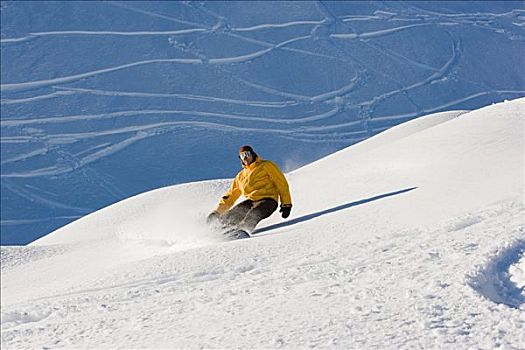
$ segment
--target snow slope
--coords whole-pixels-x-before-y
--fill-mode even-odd
[[[289,172],[401,123],[431,113],[454,109],[469,110],[525,96],[525,2],[519,1],[19,1],[2,1],[0,5],[1,179],[1,245],[27,244],[66,224],[106,206],[145,191],[185,182],[232,177],[239,145],[250,144]],[[206,153],[206,165],[195,163]]]
[[[1,247],[2,267],[2,348],[358,348],[525,348],[525,286],[524,157],[524,98],[471,111],[446,112],[413,120],[288,174],[295,208],[287,221],[274,216],[261,224],[258,233],[251,239],[224,243],[204,228],[204,218],[228,184],[227,180],[199,182],[163,188],[135,196],[82,218],[25,247]]]

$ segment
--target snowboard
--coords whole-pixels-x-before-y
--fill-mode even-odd
[[[239,229],[231,229],[223,233],[223,235],[226,239],[230,240],[234,240],[241,239],[250,238],[250,236],[246,231]]]

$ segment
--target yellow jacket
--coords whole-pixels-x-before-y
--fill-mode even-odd
[[[287,180],[276,164],[270,161],[260,159],[258,156],[255,161],[247,166],[243,165],[243,169],[236,176],[229,189],[221,199],[216,211],[222,214],[231,208],[241,194],[248,199],[255,201],[265,198],[271,198],[278,202],[280,198],[281,205],[291,205],[291,197]]]

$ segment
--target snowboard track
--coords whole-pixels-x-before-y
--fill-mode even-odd
[[[503,304],[512,308],[519,309],[525,302],[525,291],[523,287],[518,287],[510,278],[509,270],[511,266],[518,262],[520,258],[525,252],[525,239],[519,239],[497,252],[484,266],[479,269],[475,275],[471,277],[468,283],[472,288],[482,296],[495,303],[499,304]]]

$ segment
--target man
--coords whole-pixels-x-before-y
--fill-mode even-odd
[[[273,162],[261,159],[254,151],[251,146],[244,146],[240,148],[239,155],[243,168],[236,176],[229,189],[221,199],[217,207],[207,218],[208,224],[220,225],[222,229],[227,230],[227,234],[233,234],[234,237],[241,238],[249,237],[247,232],[251,232],[260,221],[268,217],[277,209],[279,200],[281,204],[279,211],[284,219],[290,215],[292,205],[288,182],[281,171]],[[234,204],[241,194],[247,199],[231,208]]]

